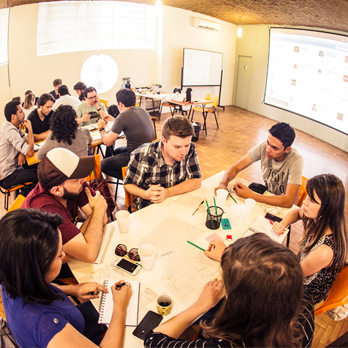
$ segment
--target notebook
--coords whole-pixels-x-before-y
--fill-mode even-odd
[[[116,280],[104,280],[103,285],[108,288],[109,292],[107,293],[102,293],[99,308],[99,318],[98,323],[109,325],[110,323],[113,311],[113,298],[111,290],[111,286],[115,284]],[[139,297],[140,291],[140,282],[128,282],[131,284],[133,292],[127,311],[126,326],[138,326]]]
[[[285,232],[281,235],[276,234],[273,230],[272,227],[272,223],[267,219],[264,216],[260,215],[255,221],[251,227],[249,227],[249,228],[243,236],[244,237],[250,236],[253,233],[257,233],[259,232],[264,233],[270,237],[273,240],[281,244],[284,240],[286,236],[289,231],[289,228],[285,229]]]

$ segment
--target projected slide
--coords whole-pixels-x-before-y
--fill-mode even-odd
[[[305,30],[274,28],[270,28],[270,41],[268,70],[264,102],[271,105],[305,116],[348,134],[348,37],[344,36],[321,32]]]

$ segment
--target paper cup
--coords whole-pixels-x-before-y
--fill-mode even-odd
[[[141,262],[142,268],[142,269],[146,271],[150,271],[153,269],[156,262],[156,249],[151,245],[144,245],[139,248],[139,254]]]
[[[174,303],[173,299],[167,294],[162,294],[157,297],[157,301],[156,302],[157,306],[157,310],[160,315],[164,316],[169,315],[172,311]]]
[[[130,214],[128,211],[124,210],[119,210],[115,215],[118,225],[120,233],[128,233],[130,226]]]

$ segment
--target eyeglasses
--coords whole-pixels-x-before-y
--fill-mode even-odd
[[[132,260],[135,261],[140,261],[140,257],[138,253],[138,248],[132,248],[128,253],[127,251],[127,247],[123,244],[118,244],[115,250],[115,254],[122,257],[126,255]]]
[[[99,96],[96,95],[92,97],[88,97],[87,99],[95,99]]]

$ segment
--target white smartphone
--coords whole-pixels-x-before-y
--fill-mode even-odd
[[[121,258],[121,260],[115,262],[115,266],[119,268],[132,275],[135,275],[140,271],[141,267],[141,266],[135,263],[130,261],[125,258]]]

